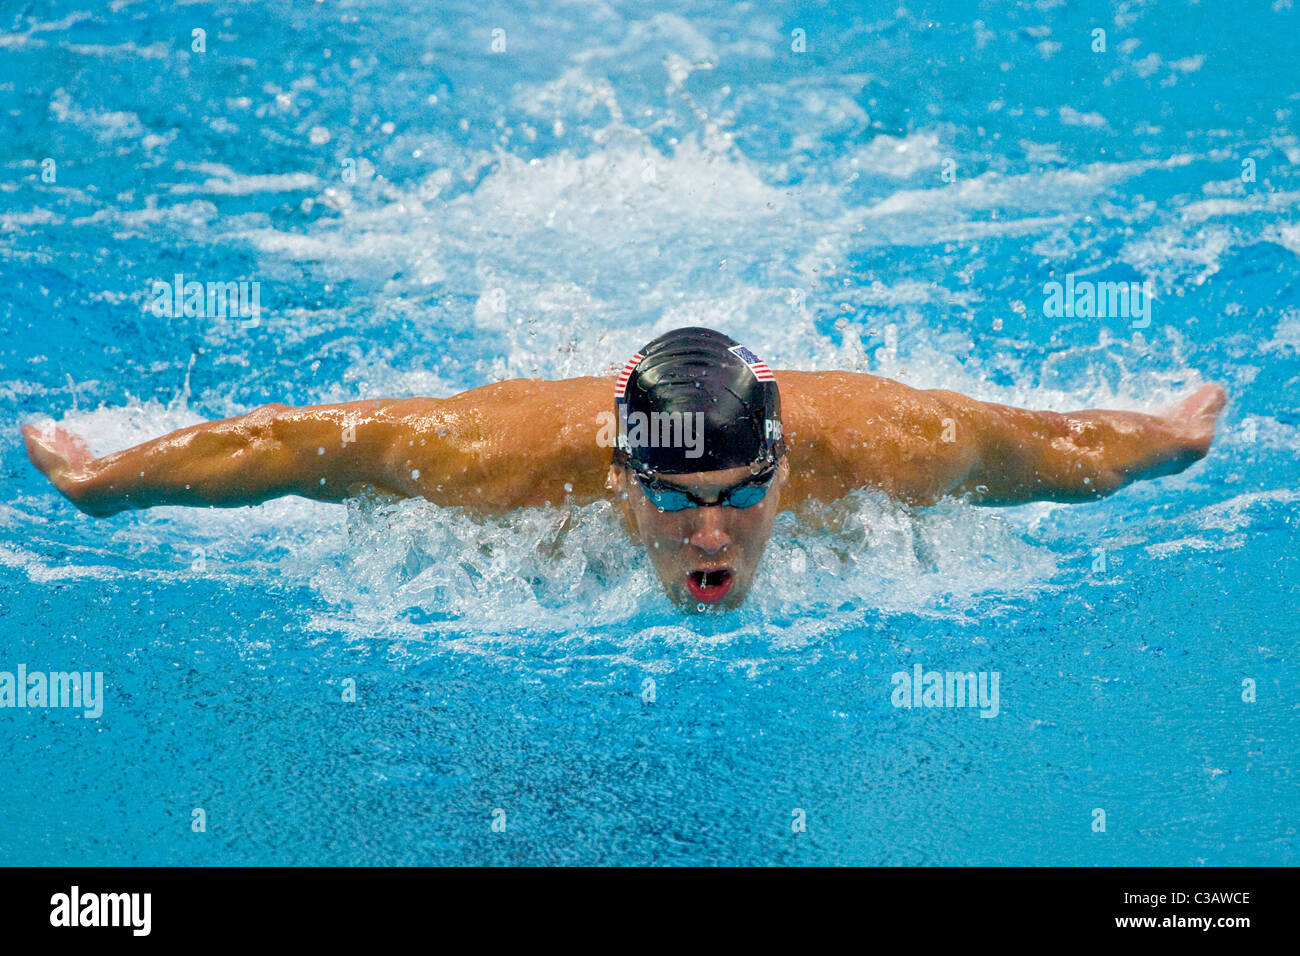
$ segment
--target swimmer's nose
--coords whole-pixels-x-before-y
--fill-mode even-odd
[[[711,554],[722,550],[728,546],[731,542],[723,527],[723,522],[720,507],[705,507],[697,510],[697,518],[694,531],[689,539],[689,543],[700,550]]]

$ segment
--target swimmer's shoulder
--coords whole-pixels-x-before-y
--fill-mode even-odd
[[[610,375],[555,380],[511,379],[485,385],[447,398],[413,398],[387,404],[383,413],[395,430],[393,446],[400,457],[391,469],[402,481],[414,471],[420,476],[406,490],[442,504],[468,503],[486,511],[503,512],[518,507],[568,501],[581,504],[609,496],[604,483],[611,456],[610,443],[600,444],[601,427],[608,430],[613,421],[614,376]]]
[[[774,373],[781,395],[782,415],[787,433],[801,431],[809,435],[834,430],[839,424],[856,424],[878,411],[883,412],[913,390],[893,380],[869,374],[842,370],[811,371],[779,370]]]
[[[876,488],[905,501],[928,502],[938,498],[950,472],[964,467],[956,446],[941,441],[946,407],[939,394],[916,389],[894,380],[865,373],[838,370],[813,372],[775,371],[782,398],[782,417],[791,459],[790,499],[832,501],[857,488]]]

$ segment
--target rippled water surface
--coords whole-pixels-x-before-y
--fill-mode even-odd
[[[0,861],[22,863],[852,863],[1291,864],[1298,862],[1296,611],[1300,354],[1300,16],[1288,1],[1239,9],[1212,3],[834,5],[634,3],[154,2],[7,4],[0,13],[0,668],[103,671],[107,698],[98,721],[60,710],[0,709]],[[954,500],[916,512],[865,492],[837,505],[840,531],[813,531],[782,514],[750,601],[736,613],[687,618],[674,610],[609,506],[529,510],[491,521],[417,501],[328,505],[292,498],[232,511],[163,508],[96,521],[72,510],[26,461],[17,426],[57,420],[103,452],[271,401],[298,404],[454,392],[503,378],[603,374],[660,332],[689,323],[724,329],[778,368],[851,368],[1027,407],[1158,409],[1206,380],[1223,383],[1231,399],[1210,457],[1183,474],[1131,487],[1096,505],[978,509]],[[261,282],[260,322],[154,315],[150,289],[174,276]],[[1151,281],[1152,320],[1044,317],[1043,285],[1068,273],[1096,281]],[[894,708],[891,674],[924,668],[999,673],[1000,710]]]

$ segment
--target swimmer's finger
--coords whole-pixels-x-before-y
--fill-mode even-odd
[[[66,458],[75,468],[93,460],[93,457],[84,439],[78,434],[55,425],[54,432],[54,446],[62,452]]]
[[[47,437],[31,425],[24,425],[21,430],[29,458],[35,467],[48,477],[54,478],[55,474],[66,467],[66,461],[50,445]]]
[[[44,474],[56,482],[70,473],[79,471],[94,458],[82,437],[56,426],[51,432],[43,433],[32,425],[24,425],[21,430],[30,460]]]
[[[1226,393],[1221,386],[1211,383],[1202,387],[1184,399],[1168,411],[1166,419],[1190,446],[1205,454],[1214,436],[1218,417],[1226,403]]]
[[[1226,394],[1223,388],[1217,384],[1211,383],[1202,387],[1176,405],[1172,411],[1172,416],[1185,419],[1206,418],[1216,418],[1226,404]]]

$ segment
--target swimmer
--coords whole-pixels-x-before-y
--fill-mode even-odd
[[[834,501],[857,489],[874,488],[911,505],[925,506],[951,495],[989,506],[1038,501],[1087,502],[1110,494],[1132,482],[1178,473],[1207,454],[1225,397],[1219,385],[1207,384],[1161,415],[1095,409],[1065,413],[1028,410],[975,400],[948,390],[919,390],[868,373],[771,371],[754,354],[720,332],[694,327],[670,331],[641,348],[615,377],[502,381],[445,398],[381,399],[296,408],[272,403],[238,417],[196,425],[96,459],[79,436],[57,427],[47,434],[28,424],[21,429],[31,462],[81,511],[97,517],[161,505],[239,507],[290,494],[333,503],[370,491],[496,514],[530,506],[615,502],[631,534],[641,541],[671,600],[688,609],[737,607],[747,595],[779,509],[808,501]]]

